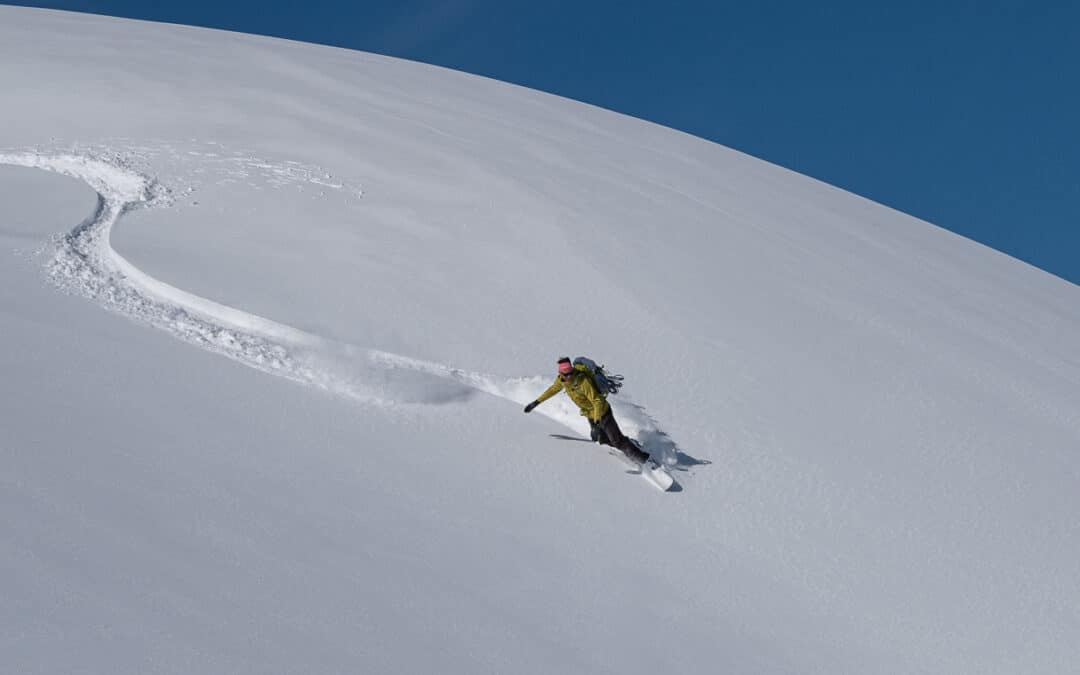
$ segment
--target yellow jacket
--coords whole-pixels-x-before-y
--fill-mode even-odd
[[[591,374],[585,366],[579,364],[574,366],[572,377],[565,381],[558,375],[554,383],[537,398],[537,402],[542,402],[552,397],[561,391],[565,391],[570,398],[580,409],[582,415],[595,422],[599,421],[610,409],[609,405],[596,387]]]

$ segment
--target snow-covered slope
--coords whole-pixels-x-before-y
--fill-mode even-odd
[[[1076,668],[1080,630],[1080,455],[1080,289],[986,248],[862,199],[707,142],[578,103],[451,71],[359,53],[242,35],[0,6],[0,406],[0,651],[10,672],[307,672],[1066,673]],[[565,401],[551,400],[529,417],[520,408],[546,386],[560,354],[596,356],[629,376],[615,411],[627,429],[675,465],[682,492],[660,494],[597,447],[571,439],[585,430]]]

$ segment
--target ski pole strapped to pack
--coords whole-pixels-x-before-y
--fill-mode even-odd
[[[580,356],[573,360],[573,364],[583,366],[591,373],[595,385],[600,394],[605,397],[609,394],[617,394],[623,383],[624,377],[621,375],[613,374],[606,372],[603,365],[597,365],[595,361],[586,357]]]

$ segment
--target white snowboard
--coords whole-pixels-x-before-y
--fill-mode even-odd
[[[662,491],[669,491],[675,484],[674,479],[665,467],[658,464],[654,461],[650,459],[643,465],[639,465],[619,450],[610,450],[609,453],[615,456],[632,468],[633,473],[639,474],[647,481]]]
[[[662,491],[669,491],[675,484],[674,479],[665,467],[661,466],[649,459],[641,468],[641,475],[650,482]]]

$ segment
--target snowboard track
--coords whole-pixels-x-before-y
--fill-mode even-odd
[[[437,404],[465,399],[479,392],[522,404],[532,400],[549,382],[542,376],[508,378],[468,371],[384,351],[340,343],[187,292],[149,276],[120,255],[110,244],[111,229],[126,214],[137,209],[170,206],[172,193],[154,178],[127,167],[118,155],[102,157],[86,153],[0,152],[0,164],[42,169],[84,181],[98,194],[94,212],[66,234],[54,237],[44,270],[56,288],[91,299],[109,310],[164,331],[181,340],[232,359],[250,367],[366,404],[380,406]],[[637,438],[654,457],[673,469],[701,463],[682,453],[643,408],[622,398],[610,400],[626,433]],[[580,434],[587,434],[587,425],[570,402],[555,399],[538,411]]]

